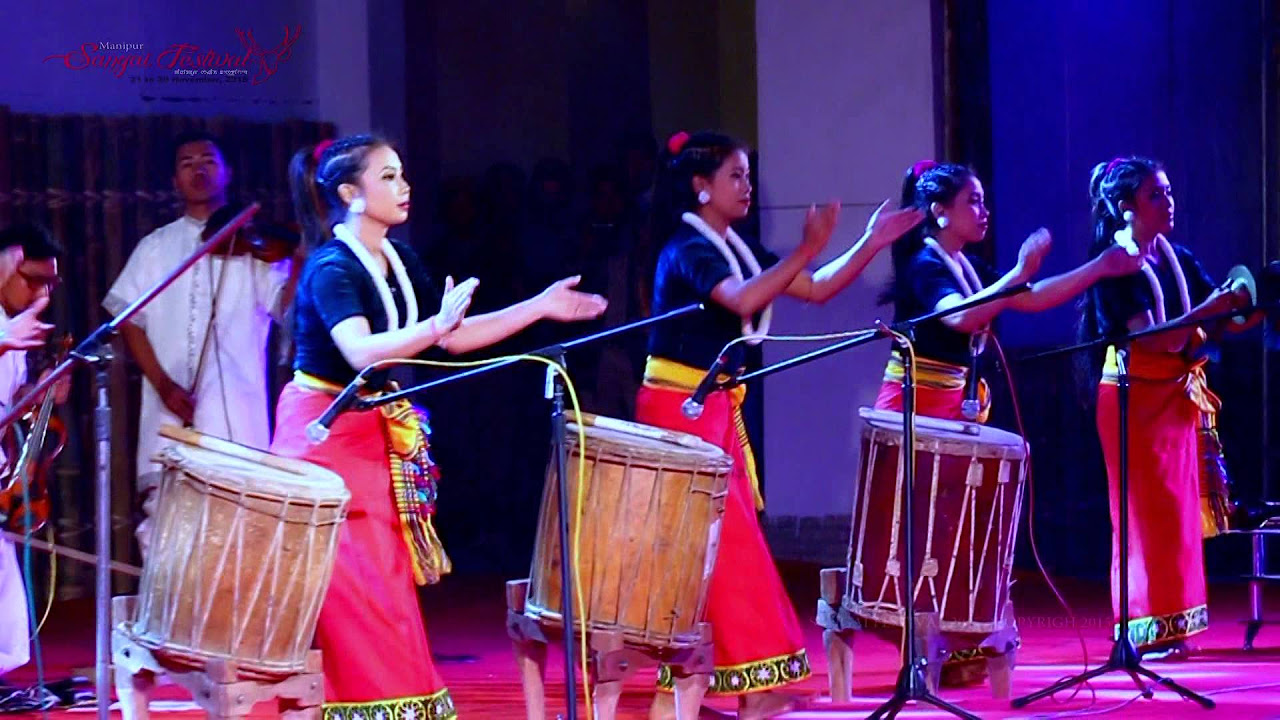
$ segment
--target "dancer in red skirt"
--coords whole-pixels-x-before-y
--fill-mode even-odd
[[[1016,266],[1001,277],[968,250],[985,239],[989,218],[983,184],[967,166],[922,161],[907,171],[902,190],[902,206],[919,208],[926,213],[926,221],[893,246],[895,276],[883,300],[894,302],[894,321],[904,321],[1028,282],[1036,275],[1051,245],[1048,230],[1038,229],[1022,244]],[[916,409],[920,416],[986,422],[990,403],[986,382],[969,377],[980,363],[990,323],[1004,310],[1035,312],[1055,307],[1077,296],[1098,281],[1136,270],[1138,262],[1119,247],[1062,275],[1035,282],[1027,292],[919,325],[914,334],[916,369]],[[979,681],[985,674],[987,656],[1003,654],[999,639],[966,633],[948,638],[953,651],[942,667],[942,683],[956,685]],[[900,348],[893,347],[875,407],[901,411],[903,367]],[[977,400],[965,412],[965,399]]]
[[[714,133],[678,134],[669,141],[655,191],[653,237],[667,238],[656,267],[653,312],[658,314],[696,302],[705,302],[708,310],[656,327],[650,339],[650,355],[637,401],[638,421],[694,434],[723,448],[734,460],[718,554],[708,590],[707,617],[713,631],[715,671],[710,693],[741,696],[739,718],[764,718],[789,709],[794,701],[775,690],[810,674],[799,622],[774,564],[756,516],[763,503],[741,413],[745,388],[711,394],[699,419],[685,419],[679,408],[727,343],[742,335],[768,332],[771,302],[782,293],[820,304],[851,283],[877,252],[920,220],[918,211],[876,211],[864,236],[846,252],[813,274],[805,268],[825,247],[837,221],[838,205],[808,211],[799,247],[781,260],[752,240],[741,239],[730,225],[746,217],[752,197],[746,146],[728,137]],[[651,716],[669,716],[675,713],[671,695],[659,693]],[[742,345],[734,346],[728,367],[738,369],[743,363]],[[661,671],[658,683],[666,689],[674,685],[669,669]]]
[[[1213,326],[1194,326],[1133,341],[1129,349],[1130,407],[1128,434],[1130,639],[1144,654],[1185,656],[1188,652],[1187,638],[1208,628],[1202,540],[1227,529],[1231,512],[1215,419],[1221,402],[1208,388],[1201,358],[1196,355],[1209,333],[1233,327],[1219,321]],[[1219,290],[1189,250],[1166,240],[1173,227],[1175,202],[1167,175],[1159,164],[1146,158],[1119,158],[1095,167],[1090,184],[1095,230],[1093,253],[1124,247],[1142,261],[1138,272],[1099,284],[1086,298],[1081,334],[1087,339],[1141,330],[1159,323],[1207,317],[1247,305],[1247,293]],[[1097,392],[1097,427],[1107,468],[1113,531],[1112,592],[1114,612],[1119,613],[1119,439],[1116,352],[1108,347]]]
[[[318,621],[317,642],[324,654],[325,716],[337,720],[433,720],[456,717],[452,700],[433,664],[415,586],[438,581],[451,568],[432,526],[438,472],[431,459],[425,413],[404,401],[375,410],[345,413],[336,420],[327,439],[314,445],[305,438],[305,427],[320,416],[336,394],[362,368],[381,360],[416,356],[434,345],[452,353],[467,352],[499,341],[542,319],[569,321],[596,317],[605,309],[604,299],[572,290],[578,278],[559,281],[534,298],[487,315],[464,317],[477,282],[474,278],[455,286],[449,278],[442,291],[433,286],[416,255],[404,244],[386,237],[389,228],[408,220],[409,190],[398,155],[384,140],[360,134],[298,152],[290,166],[294,202],[310,252],[298,286],[294,315],[295,375],[280,397],[272,451],[317,463],[341,475],[352,495],[349,515],[340,533],[334,572]],[[373,393],[385,388],[386,372],[369,375],[366,389]]]

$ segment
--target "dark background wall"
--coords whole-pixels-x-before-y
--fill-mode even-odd
[[[1276,259],[1264,241],[1264,129],[1274,137],[1274,120],[1263,128],[1264,91],[1274,90],[1275,76],[1264,78],[1266,27],[1262,3],[1250,1],[1206,3],[1195,0],[1028,2],[986,0],[992,147],[988,196],[996,216],[995,255],[1001,270],[1013,266],[1021,240],[1038,226],[1048,227],[1056,239],[1044,272],[1060,273],[1083,261],[1092,236],[1087,187],[1093,165],[1119,155],[1142,154],[1164,162],[1177,200],[1176,227],[1171,240],[1191,247],[1213,277],[1221,279],[1232,265],[1245,264],[1257,270],[1265,259]],[[1071,369],[1065,357],[1013,364],[1036,456],[1037,518],[1041,538],[1072,536],[1072,543],[1044,543],[1050,564],[1073,574],[1105,574],[1109,546],[1104,477],[1090,409],[1082,408],[1065,389]],[[1262,435],[1262,356],[1259,332],[1230,342],[1210,374],[1214,386],[1224,398],[1223,429],[1230,469],[1240,495],[1256,497],[1261,489],[1263,455],[1271,445]],[[1004,317],[1000,324],[1002,337],[1015,355],[1072,341],[1077,311],[1068,305],[1042,314]],[[1210,571],[1220,574],[1244,570],[1245,542],[1227,537],[1207,544]]]

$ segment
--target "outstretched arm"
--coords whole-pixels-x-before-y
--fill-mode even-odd
[[[812,207],[807,212],[804,223],[802,239],[798,247],[773,266],[746,281],[733,277],[727,277],[712,289],[711,300],[742,317],[748,317],[761,310],[790,288],[800,274],[806,272],[805,268],[825,247],[835,226],[840,209],[838,204],[832,203],[819,211]]]
[[[582,277],[575,276],[554,283],[537,296],[497,311],[463,319],[460,325],[438,343],[442,348],[453,354],[460,354],[492,345],[516,334],[541,319],[561,321],[578,321],[592,319],[602,314],[608,305],[603,297],[573,290]]]
[[[1068,272],[1033,283],[1029,292],[1014,296],[1009,304],[1013,309],[1025,312],[1038,312],[1055,307],[1079,295],[1102,279],[1126,275],[1140,271],[1143,262],[1140,257],[1130,255],[1124,248],[1113,246],[1091,260]]]
[[[858,277],[877,254],[923,220],[923,212],[913,208],[884,212],[889,201],[885,200],[873,213],[862,236],[848,250],[813,273],[806,270],[801,271],[786,289],[786,295],[809,302],[824,303],[842,291]]]

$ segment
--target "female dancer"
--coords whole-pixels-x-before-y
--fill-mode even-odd
[[[882,300],[894,302],[894,321],[901,321],[990,296],[1033,279],[1052,243],[1047,229],[1038,229],[1023,242],[1015,268],[999,277],[981,260],[965,251],[984,240],[990,217],[981,180],[966,166],[921,161],[907,171],[902,190],[902,207],[914,207],[925,213],[925,222],[892,248],[895,277]],[[1061,275],[1033,283],[1029,291],[987,303],[919,326],[915,331],[917,412],[930,417],[986,421],[990,400],[984,383],[979,383],[979,409],[966,419],[962,408],[969,374],[983,348],[990,323],[1005,309],[1036,313],[1060,305],[1102,279],[1135,271],[1137,262],[1118,248]],[[875,407],[901,411],[902,363],[898,348],[893,349]]]
[[[1015,268],[997,277],[983,261],[964,252],[985,238],[990,215],[980,179],[966,166],[923,161],[909,169],[903,183],[902,205],[926,212],[925,222],[892,248],[896,276],[883,299],[895,302],[894,321],[901,321],[985,297],[1033,279],[1050,247],[1050,233],[1041,227],[1022,244]],[[1077,295],[1101,279],[1134,271],[1138,262],[1119,248],[1101,255],[1067,273],[1033,283],[1028,291],[919,325],[914,334],[916,373],[916,409],[921,415],[949,419],[986,422],[991,402],[985,381],[970,380],[985,345],[990,323],[1005,309],[1035,312],[1055,307]],[[964,684],[982,679],[988,655],[1004,651],[983,647],[984,635],[956,635],[949,639],[954,649],[941,669],[944,684]],[[901,411],[903,367],[900,348],[893,348],[875,407]]]
[[[1225,528],[1228,503],[1214,421],[1220,402],[1207,386],[1202,360],[1196,358],[1210,325],[1195,325],[1134,340],[1127,351],[1130,388],[1128,441],[1129,541],[1130,638],[1137,648],[1155,655],[1186,656],[1186,638],[1208,628],[1202,540]],[[1144,329],[1158,323],[1205,318],[1247,305],[1247,293],[1217,288],[1189,250],[1166,240],[1173,227],[1175,203],[1168,177],[1157,161],[1129,156],[1096,165],[1089,183],[1095,229],[1092,255],[1122,247],[1142,261],[1137,272],[1101,283],[1090,291],[1083,304],[1082,337],[1090,339]],[[1108,347],[1097,395],[1097,426],[1107,468],[1113,533],[1112,598],[1117,617],[1119,605],[1119,456],[1116,349]]]
[[[348,518],[340,531],[335,568],[317,625],[317,641],[324,654],[326,718],[369,717],[435,719],[455,717],[452,699],[433,665],[414,584],[434,583],[451,568],[431,523],[439,474],[430,457],[425,417],[407,402],[339,416],[325,441],[312,445],[303,430],[322,413],[337,392],[363,368],[376,361],[414,356],[433,346],[458,354],[493,344],[542,319],[566,321],[594,318],[604,311],[604,300],[572,290],[578,278],[561,280],[533,298],[488,315],[464,317],[477,282],[474,278],[455,286],[448,278],[442,292],[433,287],[416,255],[406,245],[387,237],[388,229],[408,220],[409,190],[399,156],[384,140],[359,134],[299,152],[290,164],[294,204],[311,251],[298,285],[294,321],[295,377],[281,392],[272,451],[314,462],[341,474],[352,496]],[[371,374],[367,389],[383,389],[387,372]]]
[[[920,213],[911,210],[883,212],[883,204],[873,216],[863,237],[851,249],[812,274],[805,269],[826,245],[836,224],[839,208],[833,205],[807,213],[800,245],[781,260],[751,240],[742,240],[730,225],[746,216],[752,199],[746,146],[728,137],[706,132],[689,136],[681,132],[670,140],[660,169],[655,194],[653,237],[669,238],[659,256],[654,286],[654,315],[696,302],[706,302],[707,311],[656,327],[651,336],[644,383],[637,396],[638,421],[694,434],[723,448],[734,460],[717,558],[708,589],[707,618],[713,629],[715,672],[710,693],[739,695],[740,718],[765,718],[794,706],[792,699],[774,690],[810,675],[800,627],[769,552],[755,513],[763,506],[740,409],[746,388],[710,394],[700,418],[690,421],[679,409],[727,343],[742,335],[768,332],[771,302],[782,293],[810,302],[825,302],[853,281],[878,251],[919,221]],[[672,697],[659,693],[652,716],[672,714]],[[744,364],[740,344],[731,350],[728,369]],[[667,688],[674,682],[665,670],[658,681]]]

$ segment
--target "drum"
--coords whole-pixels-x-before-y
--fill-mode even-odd
[[[331,577],[339,528],[345,518],[350,495],[339,475],[311,463],[276,456],[185,430],[186,441],[163,449],[155,458],[164,466],[150,551],[144,563],[135,618],[127,630],[134,640],[169,661],[200,668],[209,659],[232,659],[250,673],[281,674],[301,671],[314,635],[318,614]]]
[[[1026,447],[1021,436],[974,424],[918,417],[915,443],[916,473],[913,500],[916,585],[913,595],[916,612],[936,613],[943,632],[991,634],[1015,627],[1009,597],[1012,564],[1024,486]],[[901,582],[902,490],[902,413],[864,408],[860,466],[854,498],[845,608],[870,624],[902,626],[905,593]]]
[[[648,648],[692,648],[702,643],[698,625],[703,618],[708,583],[714,564],[732,460],[722,450],[691,435],[622,421],[584,416],[585,448],[579,445],[578,426],[570,422],[566,433],[570,518],[570,543],[579,532],[575,580],[583,594],[588,631],[620,633],[625,643]],[[554,456],[547,472],[525,614],[550,627],[562,627],[558,481]],[[573,510],[578,499],[578,458],[585,460],[585,488],[580,515]],[[575,629],[581,631],[584,619],[574,598]]]

